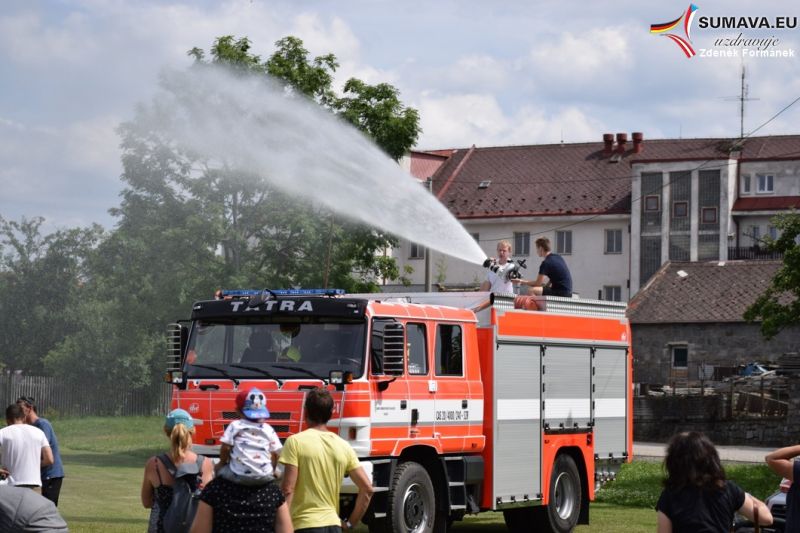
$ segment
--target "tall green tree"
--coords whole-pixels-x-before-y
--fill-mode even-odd
[[[773,278],[768,288],[745,312],[744,318],[749,321],[760,321],[762,335],[768,339],[772,338],[787,327],[800,324],[800,245],[798,245],[798,236],[800,236],[800,214],[794,212],[776,217],[771,223],[780,231],[780,236],[777,240],[767,242],[767,246],[770,250],[779,252],[783,254],[783,264]]]
[[[62,230],[47,234],[42,231],[44,219],[40,217],[16,221],[0,218],[0,368],[40,374],[44,371],[43,361],[47,353],[64,338],[78,329],[80,321],[76,319],[75,306],[86,293],[86,285],[91,279],[87,266],[87,260],[104,233],[100,226]]]
[[[80,326],[50,350],[45,363],[76,386],[90,382],[95,390],[110,391],[116,387],[145,388],[161,377],[164,324],[187,315],[194,300],[211,296],[217,287],[337,286],[353,291],[376,290],[375,279],[399,277],[395,261],[376,252],[395,242],[392,237],[365,226],[338,220],[326,209],[290,198],[259,177],[247,175],[218,161],[212,165],[199,154],[185,152],[151,124],[161,111],[158,100],[137,107],[133,120],[120,125],[124,188],[120,205],[111,211],[119,222],[86,262],[93,276],[75,313]],[[369,135],[392,157],[398,158],[413,145],[419,132],[417,113],[400,104],[398,90],[384,84],[374,87],[350,79],[341,98],[333,90],[333,77],[338,64],[333,53],[311,58],[300,40],[291,36],[277,41],[275,52],[266,60],[252,53],[250,39],[225,36],[216,39],[208,54],[198,47],[188,52],[195,62],[190,68],[209,68],[220,64],[248,76],[270,76],[283,82],[288,97],[309,98],[332,113],[338,113]]]

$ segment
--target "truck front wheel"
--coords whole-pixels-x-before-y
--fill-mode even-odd
[[[574,459],[566,453],[562,453],[557,456],[550,480],[549,503],[546,508],[547,513],[541,513],[540,517],[546,523],[542,524],[548,531],[558,533],[566,533],[571,531],[575,528],[580,514],[582,493],[580,476]]]
[[[433,533],[436,511],[434,490],[430,477],[424,467],[417,463],[409,461],[401,464],[396,468],[389,496],[389,503],[386,521],[393,533]]]

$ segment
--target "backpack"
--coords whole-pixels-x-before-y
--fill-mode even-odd
[[[187,464],[183,463],[177,468],[167,454],[162,454],[158,457],[174,479],[172,500],[163,517],[163,530],[167,533],[189,533],[198,506],[197,492],[200,482],[202,467],[205,457],[198,454],[196,463]]]

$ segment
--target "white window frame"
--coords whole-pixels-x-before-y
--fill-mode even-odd
[[[530,232],[514,232],[514,243],[513,254],[516,256],[530,256]]]
[[[622,229],[605,229],[605,240],[604,247],[605,249],[604,254],[623,254]],[[617,244],[616,234],[613,240],[613,246],[611,249],[609,246],[609,234],[614,233],[619,235],[619,241]]]
[[[752,194],[751,183],[751,177],[748,173],[741,176],[741,183],[740,192],[744,195],[748,195]]]
[[[622,302],[622,286],[607,286],[603,286],[603,296],[604,300],[609,301],[613,301]]]
[[[757,187],[756,194],[774,194],[774,174],[756,174]]]
[[[572,230],[565,230],[563,231],[556,231],[556,253],[562,255],[571,255],[573,248]]]

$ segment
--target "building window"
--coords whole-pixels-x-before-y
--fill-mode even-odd
[[[427,375],[428,371],[427,361],[426,332],[424,324],[408,323],[406,330],[406,338],[408,353],[408,373],[411,375]]]
[[[688,216],[688,202],[684,201],[673,202],[673,218],[684,218]]]
[[[760,226],[749,226],[744,234],[751,239],[751,245],[756,246],[760,244],[761,239]]]
[[[708,223],[717,223],[717,208],[711,207],[703,207],[701,210],[701,222],[705,224]]]
[[[651,211],[651,212],[660,210],[660,197],[656,195],[645,196],[645,211]]]
[[[750,194],[751,192],[751,176],[749,175],[742,175],[741,178],[741,192],[744,194]]]
[[[773,193],[773,183],[774,179],[773,175],[761,174],[757,174],[757,193]]]
[[[425,247],[411,242],[410,246],[409,259],[424,259],[425,255]]]
[[[604,286],[603,289],[604,300],[611,301],[622,301],[621,286]]]
[[[514,232],[514,255],[521,256],[526,256],[530,255],[530,232]]]
[[[556,253],[564,255],[570,255],[572,252],[572,231],[556,231]]]
[[[605,254],[618,254],[622,253],[622,230],[618,229],[607,229],[605,232]]]
[[[672,364],[673,368],[688,368],[688,346],[684,345],[679,346],[672,346]]]
[[[771,226],[768,226],[768,233],[769,237],[773,240],[777,240],[779,237],[779,232],[777,227],[773,226],[769,225]]]
[[[436,375],[441,376],[461,376],[463,372],[462,334],[460,325],[453,325],[441,324],[437,327],[436,350]]]

